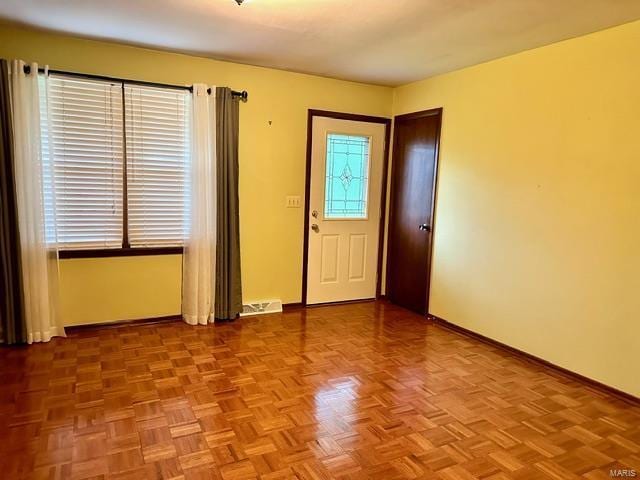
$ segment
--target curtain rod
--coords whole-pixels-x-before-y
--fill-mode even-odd
[[[52,74],[64,75],[94,80],[110,81],[120,83],[126,83],[144,86],[158,87],[175,89],[193,91],[193,86],[185,86],[159,83],[155,82],[144,81],[97,75],[49,69],[47,73]],[[247,90],[239,91],[232,90],[232,96],[239,99],[244,102],[248,102],[248,94]],[[24,73],[28,75],[31,71],[30,65],[24,65]],[[39,68],[39,73],[45,73],[45,69]],[[211,87],[206,91],[211,94]]]

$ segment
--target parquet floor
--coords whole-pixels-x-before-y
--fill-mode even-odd
[[[0,349],[0,478],[5,479],[300,479],[530,479],[610,478],[609,468],[640,469],[640,409],[486,344],[455,334],[418,316],[384,303],[366,303],[295,311],[206,327],[191,327],[179,322],[85,331],[38,346]]]

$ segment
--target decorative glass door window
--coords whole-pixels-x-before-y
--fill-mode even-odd
[[[331,133],[327,134],[325,175],[325,196],[324,219],[366,219],[368,215],[368,193],[370,146],[370,137],[364,136]]]

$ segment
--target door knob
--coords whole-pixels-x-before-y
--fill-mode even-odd
[[[417,228],[422,231],[426,231],[428,232],[432,229],[426,224],[422,224]]]
[[[312,224],[311,227],[312,230],[317,233],[319,232],[319,226],[316,224]]]

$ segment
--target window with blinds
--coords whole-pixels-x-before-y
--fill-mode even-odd
[[[56,225],[47,229],[48,238],[62,249],[103,249],[181,246],[185,235],[190,135],[190,96],[188,91],[132,85],[125,83],[83,79],[60,75],[50,75],[48,96],[41,97],[42,123],[41,129],[45,183],[53,187],[45,189],[46,222]]]
[[[82,80],[66,77],[50,76],[47,115],[48,125],[42,131],[43,154],[45,158],[45,167],[49,166],[49,175],[53,175],[53,192],[45,190],[45,200],[50,199],[45,209],[49,218],[55,217],[55,233],[59,248],[113,248],[122,246],[123,230],[123,122],[121,86],[110,82]],[[53,213],[51,202],[56,207]]]
[[[128,239],[131,247],[168,246],[181,245],[184,237],[186,210],[186,198],[185,191],[188,162],[190,153],[189,122],[190,94],[183,90],[125,85],[125,110],[127,169]]]

